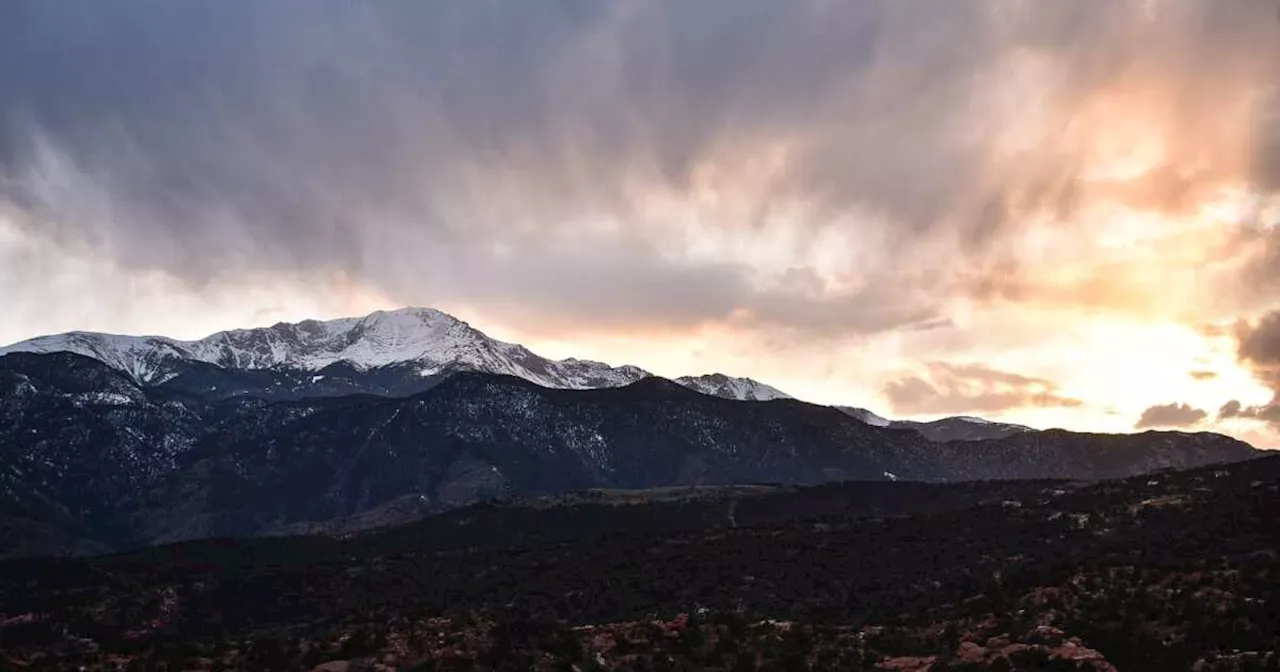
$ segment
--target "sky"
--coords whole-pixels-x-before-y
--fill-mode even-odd
[[[1226,432],[1263,447],[1280,447],[1280,15],[1276,0],[617,0],[505,1],[159,0],[83,3],[10,0],[0,10],[0,342],[75,329],[195,338],[217,330],[415,305],[439,308],[543,354],[638,365],[668,377],[717,371],[756,378],[809,401],[864,406],[893,418],[971,414],[1045,427],[1112,432],[1175,428]]]

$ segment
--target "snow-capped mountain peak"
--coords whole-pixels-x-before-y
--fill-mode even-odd
[[[182,363],[199,362],[237,370],[278,369],[317,371],[338,362],[362,370],[398,365],[412,365],[422,377],[456,370],[473,370],[517,376],[548,387],[571,388],[609,387],[629,384],[650,374],[636,367],[612,367],[606,364],[577,360],[556,361],[542,358],[522,346],[493,339],[463,321],[437,310],[425,308],[408,308],[328,321],[306,320],[296,323],[279,323],[270,327],[223,331],[192,342],[153,336],[126,336],[82,332],[40,337],[0,349],[0,355],[16,352],[72,352],[97,359],[127,373],[143,384],[160,384],[175,375]]]
[[[456,318],[432,309],[409,308],[393,311],[379,311],[360,318],[344,318],[328,321],[307,320],[296,324],[280,323],[265,329],[241,329],[218,333],[202,340],[185,344],[201,360],[229,368],[256,369],[284,367],[315,371],[337,362],[345,362],[357,368],[366,369],[406,362],[442,362],[460,358],[475,359],[491,344],[498,344]]]
[[[78,332],[36,338],[0,349],[0,355],[16,352],[48,353],[66,351],[97,359],[147,385],[162,384],[179,375],[195,362],[233,370],[283,370],[316,372],[339,363],[363,372],[389,367],[405,367],[423,377],[466,370],[517,376],[546,387],[580,389],[622,386],[652,375],[636,366],[613,366],[600,362],[571,358],[557,361],[541,357],[522,346],[493,339],[463,321],[436,309],[411,307],[355,317],[276,324],[270,327],[222,331],[199,340],[184,341],[158,336],[131,336]],[[674,382],[701,393],[739,400],[767,400],[792,398],[778,389],[751,379],[712,374],[679,378]]]
[[[286,393],[301,396],[319,393],[318,383],[332,394],[368,393],[411,394],[430,386],[435,376],[460,371],[475,371],[516,376],[546,387],[576,389],[620,387],[652,375],[636,366],[619,366],[579,359],[550,360],[522,346],[493,339],[462,320],[435,309],[411,307],[355,317],[276,324],[270,327],[222,331],[199,340],[184,341],[158,336],[126,336],[81,331],[39,337],[0,349],[0,355],[21,352],[41,353],[70,352],[96,359],[146,385],[163,384],[202,364],[235,371],[271,370],[303,373],[303,382],[284,386]],[[871,426],[914,429],[938,440],[994,437],[1030,430],[1025,427],[992,422],[972,416],[960,416],[927,423],[889,420],[862,408],[835,407]],[[755,380],[716,373],[678,378],[673,382],[701,393],[735,400],[758,401],[793,398],[778,389]],[[349,384],[326,383],[322,369],[338,364],[369,375]],[[254,387],[230,392],[215,381],[205,383],[201,390],[227,395],[254,393]],[[367,382],[393,367],[397,383],[370,387]]]
[[[702,393],[731,399],[753,401],[765,401],[779,399],[791,399],[792,397],[773,387],[752,379],[728,376],[716,373],[699,376],[688,376],[677,378],[675,382],[686,387]]]

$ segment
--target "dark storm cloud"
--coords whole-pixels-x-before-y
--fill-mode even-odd
[[[1164,0],[1150,19],[1138,0],[1025,3],[975,0],[739,1],[731,3],[467,2],[229,1],[70,3],[19,0],[0,7],[0,197],[16,206],[28,233],[141,268],[157,268],[196,282],[247,269],[290,272],[332,268],[406,303],[465,302],[574,322],[689,324],[728,319],[826,332],[852,333],[946,324],[937,287],[903,286],[895,271],[914,263],[923,240],[959,241],[962,259],[984,255],[1038,207],[1067,212],[1079,204],[1081,155],[995,142],[1029,107],[1021,88],[1049,80],[1038,128],[1066,127],[1070,111],[1127,76],[1161,82],[1178,105],[1170,129],[1216,142],[1215,115],[1248,84],[1274,82],[1277,38],[1272,7],[1261,0]],[[854,287],[808,289],[760,281],[760,270],[734,260],[687,258],[679,237],[701,227],[746,240],[767,229],[775,205],[803,201],[806,214],[786,223],[801,241],[830,227],[881,227],[880,267],[864,271]],[[1223,175],[1275,184],[1274,139],[1248,145],[1257,155],[1225,162],[1187,134],[1170,159],[1198,158],[1199,172],[1152,173],[1151,180],[1114,187],[1134,202],[1176,208]],[[712,209],[686,224],[647,210],[654,195],[709,189],[741,209]]]
[[[1063,395],[1058,385],[1049,380],[996,370],[982,364],[953,364],[933,361],[920,375],[909,375],[889,382],[883,390],[897,413],[916,415],[932,414],[937,415],[972,413],[993,413],[1026,408],[1079,407],[1083,401]]]
[[[1148,408],[1143,412],[1135,425],[1136,429],[1183,427],[1195,425],[1208,417],[1207,412],[1184,403],[1171,403],[1163,405],[1156,405]]]

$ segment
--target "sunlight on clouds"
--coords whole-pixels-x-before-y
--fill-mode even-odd
[[[1062,339],[1052,350],[1042,347],[1004,360],[1016,370],[1035,372],[1059,382],[1065,391],[1086,399],[1095,410],[1112,409],[1119,415],[1094,416],[1085,422],[1098,430],[1127,431],[1144,408],[1156,404],[1183,402],[1214,412],[1226,399],[1242,390],[1263,391],[1236,363],[1233,356],[1215,352],[1200,334],[1190,327],[1114,320],[1090,320],[1070,329],[1071,339]],[[1194,381],[1189,372],[1198,362],[1207,362],[1206,367],[1220,374],[1216,380],[1205,382]],[[1032,410],[1027,417],[1033,423],[1046,421],[1036,416],[1047,415]],[[1067,417],[1059,414],[1058,423]]]
[[[13,71],[10,89],[33,110],[30,122],[0,127],[0,198],[13,206],[0,227],[0,340],[74,328],[200,336],[206,331],[410,304],[435,306],[545,354],[634,364],[670,376],[715,371],[750,376],[811,401],[864,405],[891,415],[884,387],[908,370],[987,371],[991,380],[1041,380],[1080,407],[1005,409],[999,416],[1029,424],[1126,431],[1150,405],[1189,404],[1211,413],[1228,398],[1263,404],[1265,391],[1235,361],[1234,343],[1195,331],[1271,310],[1280,279],[1280,170],[1280,106],[1274,81],[1280,62],[1273,7],[1248,0],[1118,0],[1090,3],[1019,0],[815,2],[745,4],[729,24],[723,12],[687,3],[639,3],[580,12],[533,4],[500,10],[481,3],[441,14],[404,5],[364,5],[348,14],[281,15],[255,4],[241,22],[211,22],[177,9],[170,19],[104,22],[103,47],[131,62],[191,49],[190,57],[156,60],[165,67],[119,70],[84,47],[55,11],[37,39],[0,41],[1,62],[41,64]],[[219,38],[188,45],[180,28],[193,20]],[[333,72],[322,97],[310,85],[317,71]],[[87,78],[120,86],[84,87]]]
[[[1085,401],[1081,408],[1012,408],[996,417],[1040,427],[1059,426],[1100,431],[1129,431],[1142,410],[1157,403],[1186,402],[1206,410],[1212,415],[1223,402],[1237,395],[1264,402],[1269,394],[1235,360],[1234,344],[1222,337],[1210,338],[1195,328],[1167,322],[1150,322],[1118,315],[1096,315],[1085,321],[1067,311],[1017,306],[972,309],[961,330],[900,334],[881,340],[873,358],[909,370],[919,361],[978,362],[997,370],[1050,380],[1060,385],[1060,394]],[[1210,380],[1195,380],[1192,370],[1212,370],[1217,376]],[[877,403],[887,409],[887,399]]]
[[[1168,158],[1163,129],[1158,126],[1159,118],[1149,110],[1134,107],[1134,102],[1103,98],[1090,103],[1082,114],[1065,130],[1070,137],[1079,134],[1085,143],[1083,169],[1079,178],[1086,182],[1124,182],[1138,179],[1164,164]]]

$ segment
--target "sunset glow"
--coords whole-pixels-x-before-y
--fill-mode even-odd
[[[303,22],[265,10],[256,19],[280,32],[270,41],[236,30],[195,47],[174,36],[150,48],[186,55],[187,60],[141,51],[138,59],[170,63],[152,73],[125,73],[107,54],[131,42],[127,27],[104,32],[66,57],[101,69],[85,100],[64,94],[57,63],[4,75],[8,117],[0,128],[0,342],[73,329],[199,337],[213,331],[413,305],[437,307],[544,355],[633,364],[666,376],[719,372],[756,378],[807,401],[865,406],[895,418],[977,414],[1043,427],[1132,432],[1148,407],[1185,403],[1205,414],[1183,428],[1228,432],[1266,447],[1280,447],[1280,434],[1260,418],[1216,418],[1222,405],[1268,406],[1279,381],[1239,346],[1278,304],[1280,205],[1280,30],[1273,5],[1249,0],[1116,0],[1105,3],[957,0],[928,13],[913,3],[798,2],[747,11],[735,25],[680,3],[625,4],[560,15],[548,4],[500,31],[483,9],[442,18],[450,46],[428,48],[389,12],[370,5]],[[1,31],[0,63],[31,63]],[[221,76],[201,85],[182,69],[203,63]],[[248,53],[270,54],[272,68],[258,68]]]

